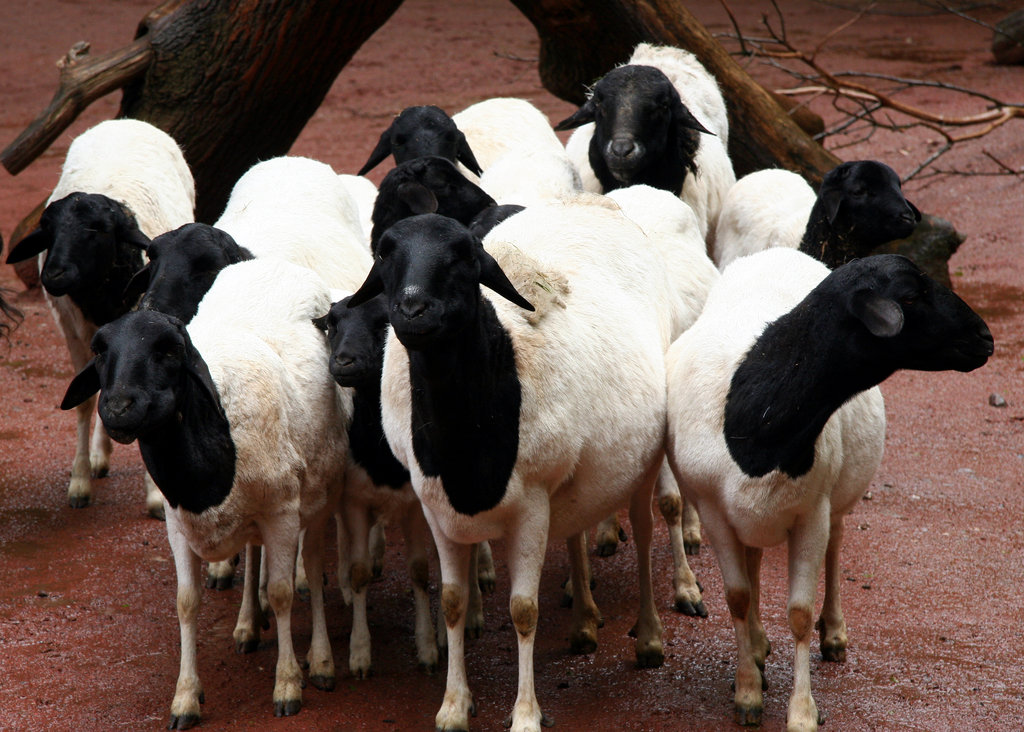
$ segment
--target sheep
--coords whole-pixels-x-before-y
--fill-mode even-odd
[[[785,170],[767,169],[748,174],[730,188],[723,204],[715,235],[713,257],[721,270],[737,258],[773,246],[797,248],[834,268],[853,258],[867,255],[884,243],[909,236],[921,218],[920,211],[904,197],[897,174],[889,166],[877,161],[866,160],[844,162],[826,174],[817,195],[800,175]]]
[[[594,85],[586,102],[576,112],[555,126],[556,131],[577,128],[566,144],[566,152],[579,171],[585,191],[603,192],[639,183],[667,190],[682,197],[696,212],[703,237],[713,242],[715,226],[724,196],[736,179],[727,152],[728,129],[724,101],[716,83],[693,55],[682,49],[639,44],[627,63],[610,71]]]
[[[373,224],[370,237],[371,252],[376,253],[377,243],[386,229],[400,219],[417,214],[436,213],[456,219],[466,225],[476,216],[497,203],[485,191],[462,175],[450,161],[437,156],[426,156],[401,163],[387,173],[380,185],[372,214]]]
[[[454,164],[461,163],[473,174],[479,175],[482,170],[464,133],[442,109],[433,105],[409,106],[401,111],[382,133],[378,142],[367,161],[357,173],[362,177],[392,154],[397,165],[419,157],[432,156],[442,156]]]
[[[369,251],[369,235],[372,228],[372,211],[378,193],[376,185],[366,177],[341,173],[338,177],[356,205],[360,223],[365,236],[365,244]]]
[[[347,426],[352,414],[351,394],[337,386],[324,367],[328,344],[311,320],[330,306],[329,292],[323,280],[306,268],[268,258],[239,263],[221,272],[189,325],[158,311],[133,311],[99,329],[91,344],[97,356],[70,382],[62,407],[67,409],[101,389],[99,413],[109,434],[122,443],[138,440],[143,459],[164,495],[167,531],[178,577],[177,603],[181,636],[181,665],[168,727],[186,729],[199,721],[202,689],[195,664],[200,560],[225,560],[247,544],[263,543],[269,567],[268,597],[277,620],[278,658],[273,696],[275,716],[292,715],[301,709],[303,676],[292,646],[290,621],[294,569],[301,530],[303,558],[309,572],[313,621],[308,678],[317,688],[331,690],[335,683],[335,670],[325,623],[322,580],[323,532],[342,489],[348,446]],[[249,582],[244,600],[252,605],[256,582]],[[247,643],[236,628],[236,644]]]
[[[544,718],[534,690],[532,652],[538,618],[537,592],[548,537],[567,537],[576,593],[570,637],[573,650],[588,652],[596,648],[597,609],[583,576],[583,530],[628,501],[639,556],[640,600],[636,652],[640,667],[662,664],[661,624],[652,595],[650,555],[653,487],[664,451],[664,357],[671,315],[661,311],[672,294],[663,263],[643,233],[616,209],[586,204],[531,206],[493,228],[484,247],[462,224],[428,213],[399,221],[382,235],[371,271],[348,305],[352,308],[384,292],[392,329],[386,347],[381,387],[383,429],[396,457],[409,470],[440,555],[449,662],[445,699],[435,718],[437,730],[467,729],[472,699],[466,680],[463,639],[470,544],[486,539],[505,538],[511,582],[510,611],[519,641],[519,689],[511,720],[512,730],[538,730]]]
[[[739,724],[759,724],[762,710],[762,668],[771,648],[759,617],[759,568],[763,549],[787,541],[789,560],[788,623],[795,639],[794,684],[788,715],[788,729],[814,730],[820,721],[810,689],[809,649],[819,572],[825,564],[825,598],[818,626],[824,660],[844,661],[848,637],[839,601],[839,555],[844,516],[855,506],[881,463],[885,428],[884,404],[878,384],[898,369],[970,371],[983,365],[993,350],[992,336],[983,321],[956,295],[921,272],[910,260],[894,254],[857,259],[832,271],[803,252],[776,247],[736,260],[726,269],[697,321],[668,351],[668,425],[666,445],[669,464],[686,499],[695,502],[718,559],[737,640],[738,663],[735,675],[735,714]]]
[[[207,290],[224,267],[252,258],[278,258],[314,270],[329,286],[351,292],[362,282],[371,262],[365,243],[366,238],[357,205],[345,184],[328,164],[301,156],[280,156],[253,165],[236,183],[223,213],[213,225],[193,224],[174,230],[146,245],[151,261],[137,277],[136,287],[145,289],[139,306],[171,313],[188,323]]]
[[[326,332],[330,349],[328,367],[337,384],[353,389],[353,416],[349,429],[350,456],[340,511],[344,521],[349,547],[348,574],[338,582],[350,584],[353,597],[353,618],[350,642],[350,669],[354,677],[364,680],[371,670],[370,636],[366,610],[367,591],[372,572],[367,552],[372,515],[400,525],[407,549],[407,566],[412,580],[415,609],[415,635],[419,667],[429,673],[435,672],[438,661],[438,650],[431,621],[427,553],[432,546],[428,527],[418,500],[409,483],[409,473],[392,454],[384,437],[380,414],[380,380],[388,319],[382,296],[375,298],[360,308],[348,309],[349,296],[332,304],[328,313],[315,322]]]
[[[719,279],[719,272],[706,254],[704,241],[700,234],[696,215],[686,203],[669,192],[644,185],[635,185],[610,191],[606,196],[619,205],[625,215],[638,225],[657,246],[666,264],[679,301],[669,309],[680,317],[672,324],[671,337],[672,341],[695,322],[703,308],[709,292]],[[707,617],[700,588],[685,556],[698,553],[701,541],[699,519],[692,503],[683,501],[667,464],[663,462],[658,481],[658,505],[668,527],[673,556],[674,607],[678,611],[691,616]],[[604,556],[614,553],[621,532],[615,515],[598,526],[596,538],[598,554]]]
[[[22,261],[39,254],[41,279],[53,317],[64,335],[74,370],[81,370],[89,359],[89,341],[98,327],[127,311],[135,303],[122,295],[133,274],[143,266],[143,257],[133,244],[145,244],[149,239],[193,220],[195,197],[193,177],[178,145],[168,134],[145,122],[131,118],[103,121],[77,136],[69,146],[60,177],[41,216],[39,228],[29,233],[9,252],[7,263]],[[87,399],[76,409],[77,427],[76,445],[67,497],[70,506],[77,508],[88,506],[92,499],[91,477],[104,477],[109,471],[111,444],[97,419],[90,442],[90,424],[95,402]],[[144,482],[147,510],[152,517],[162,518],[163,505],[159,493],[148,474]]]

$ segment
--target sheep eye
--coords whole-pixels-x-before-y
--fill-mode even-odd
[[[406,135],[395,135],[392,141],[393,145],[399,146],[403,146],[407,143],[407,139]]]

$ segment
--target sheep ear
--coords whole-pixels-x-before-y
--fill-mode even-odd
[[[511,302],[531,312],[535,310],[534,306],[518,292],[502,270],[496,260],[479,245],[477,258],[480,264],[480,284],[484,285]]]
[[[707,129],[689,110],[680,100],[674,110],[674,115],[676,124],[683,128],[689,129],[714,136],[714,133]]]
[[[896,301],[870,291],[859,291],[854,294],[852,302],[852,312],[855,317],[860,320],[872,335],[882,338],[890,338],[899,334],[903,328],[904,316],[902,309]]]
[[[435,213],[438,208],[438,201],[433,191],[417,181],[409,181],[399,185],[397,189],[397,198],[407,205],[414,215],[431,213]]]
[[[315,327],[319,330],[326,334],[328,331],[328,321],[329,313],[322,316],[312,318],[312,322]]]
[[[842,202],[842,195],[841,191],[835,188],[831,188],[819,194],[819,197],[823,205],[829,224],[834,224],[840,210]]]
[[[73,409],[84,402],[100,390],[99,375],[95,365],[95,358],[93,358],[86,365],[71,381],[59,408],[65,410]]]
[[[122,240],[127,243],[143,251],[147,250],[151,241],[137,226],[133,224],[134,225],[122,227]]]
[[[186,347],[185,371],[202,392],[216,405],[220,407],[220,398],[207,365],[193,345],[187,339]]]
[[[41,229],[37,228],[28,234],[18,242],[9,250],[6,264],[21,262],[39,254],[43,251],[49,248],[52,243],[52,238]]]
[[[128,302],[136,302],[145,292],[148,288],[150,281],[150,265],[147,264],[133,275],[126,286],[124,292],[124,299]]]
[[[580,127],[581,125],[595,121],[596,106],[591,96],[574,114],[555,125],[554,130],[559,131],[563,131]]]
[[[475,157],[465,136],[461,131],[458,132],[459,140],[457,156],[457,160],[462,163],[465,167],[478,176],[482,174],[482,169]]]
[[[375,260],[364,282],[356,292],[351,297],[347,305],[350,308],[363,304],[384,291],[383,282],[379,272],[378,260]]]
[[[376,146],[370,155],[367,161],[358,172],[357,175],[363,176],[368,172],[386,159],[392,153],[391,140],[391,125],[383,131]]]

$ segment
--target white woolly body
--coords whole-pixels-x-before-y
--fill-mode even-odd
[[[713,259],[721,270],[738,258],[772,247],[799,248],[812,209],[817,195],[804,178],[797,174],[783,169],[765,169],[748,174],[737,181],[729,190],[723,203],[714,237]]]
[[[672,298],[661,257],[638,228],[620,213],[601,206],[577,205],[532,207],[504,221],[485,238],[485,246],[501,264],[513,283],[544,281],[542,288],[557,293],[531,314],[482,288],[512,339],[522,391],[518,457],[503,499],[496,507],[470,517],[453,511],[439,479],[423,477],[413,453],[407,352],[392,332],[387,343],[382,382],[382,409],[385,432],[396,456],[412,472],[412,483],[435,530],[461,544],[502,537],[517,522],[531,522],[532,511],[550,511],[550,537],[575,535],[627,502],[645,475],[659,464],[664,423],[664,354],[672,317],[662,306]],[[535,271],[515,272],[508,262],[513,259],[535,263]]]
[[[559,145],[558,151],[542,150],[506,154],[485,169],[479,180],[479,185],[499,204],[515,204],[527,206],[569,199],[577,195],[582,189],[579,173],[569,159],[564,149]]]
[[[255,164],[236,183],[223,213],[214,225],[230,234],[240,246],[247,248],[257,257],[276,257],[310,269],[319,274],[330,287],[354,291],[362,281],[371,264],[367,247],[368,235],[364,230],[359,208],[348,187],[329,165],[312,159],[295,156],[282,156]]]
[[[132,119],[116,119],[102,122],[87,130],[73,140],[68,149],[60,178],[47,203],[61,199],[74,192],[103,194],[127,206],[135,217],[140,230],[151,238],[193,221],[195,200],[194,184],[191,172],[178,145],[168,134],[148,123]]]
[[[316,514],[332,511],[341,490],[348,444],[347,427],[352,411],[350,391],[337,387],[326,367],[328,352],[324,336],[310,321],[328,310],[331,303],[325,283],[312,271],[273,259],[257,259],[233,265],[219,274],[188,327],[190,338],[208,366],[230,426],[237,453],[235,484],[225,502],[196,516],[180,509],[175,511],[194,551],[206,560],[222,560],[234,555],[247,543],[264,543],[257,529],[262,517],[295,512],[304,527]]]
[[[700,231],[696,215],[686,203],[669,192],[644,185],[636,185],[608,192],[607,196],[618,204],[626,216],[636,223],[657,246],[666,264],[670,280],[674,283],[679,302],[674,309],[681,316],[672,328],[673,339],[693,324],[703,309],[708,294],[719,278],[719,273],[707,255],[705,243]]]
[[[478,102],[455,114],[452,118],[458,128],[464,135],[481,169],[485,171],[498,160],[509,153],[524,154],[531,152],[549,152],[555,155],[564,154],[564,149],[553,129],[548,117],[534,105],[525,99],[506,97],[497,97]]]
[[[370,245],[369,238],[372,227],[372,212],[378,191],[376,186],[371,180],[364,176],[349,174],[339,174],[339,178],[351,197],[356,206],[365,238],[365,246],[369,252]]]
[[[690,111],[714,136],[701,133],[699,146],[695,158],[698,169],[698,175],[687,174],[679,197],[690,205],[697,217],[702,237],[709,241],[713,239],[715,226],[725,195],[736,179],[727,150],[728,140],[728,122],[724,100],[716,81],[690,52],[678,48],[641,43],[635,49],[627,64],[652,66],[662,71],[674,85],[683,103]],[[589,148],[594,129],[594,122],[577,127],[566,143],[566,152],[579,173],[584,191],[600,192],[604,190],[589,164]]]
[[[836,515],[846,513],[863,492],[880,464],[884,439],[884,404],[877,386],[853,397],[830,417],[816,443],[814,465],[809,472],[795,480],[777,470],[757,479],[746,476],[731,458],[723,435],[724,405],[734,371],[767,324],[789,311],[829,274],[827,267],[800,252],[788,248],[767,250],[733,262],[712,292],[698,321],[673,344],[667,355],[669,420],[667,452],[685,497],[695,501],[704,522],[713,510],[726,519],[744,546],[767,547],[783,542],[793,524],[820,510]]]

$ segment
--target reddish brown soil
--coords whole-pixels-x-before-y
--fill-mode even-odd
[[[887,455],[869,495],[848,518],[843,566],[851,647],[844,665],[812,660],[812,688],[829,730],[1024,729],[1021,588],[1024,584],[1024,257],[1020,242],[1024,188],[1019,178],[946,176],[906,187],[921,210],[945,216],[968,238],[950,265],[956,289],[987,318],[998,344],[992,361],[973,375],[900,373],[885,384],[889,421]],[[145,517],[138,451],[117,447],[111,477],[96,482],[96,505],[76,511],[65,504],[74,419],[56,408],[72,374],[61,337],[40,299],[18,298],[27,318],[0,359],[0,729],[159,729],[165,723],[179,663],[173,568],[162,524]],[[637,671],[628,636],[636,594],[632,546],[597,564],[597,599],[607,619],[596,655],[576,658],[566,651],[567,612],[558,603],[567,564],[562,546],[551,547],[544,580],[536,664],[539,699],[563,730],[730,729],[733,662],[733,635],[713,554],[707,546],[692,564],[706,589],[707,620],[684,618],[671,609],[670,558],[660,521],[654,562],[668,658],[661,669]],[[293,150],[351,172],[359,167],[391,115],[408,104],[435,103],[452,112],[487,96],[516,95],[532,99],[556,121],[572,109],[541,89],[534,64],[538,46],[533,28],[506,2],[408,0],[387,25],[358,52]],[[276,646],[273,629],[253,656],[235,655],[231,635],[240,590],[207,591],[201,613],[200,670],[206,692],[202,728],[429,730],[443,693],[444,674],[429,678],[415,671],[411,608],[399,543],[390,543],[384,578],[371,589],[375,676],[358,683],[347,674],[349,616],[332,579],[328,597],[329,620],[340,679],[333,694],[307,688],[299,716],[274,721],[270,705]],[[3,4],[0,143],[7,144],[47,104],[56,83],[53,62],[80,38],[102,53],[128,41],[153,0],[95,3],[38,1]],[[863,69],[949,81],[1020,102],[1024,69],[991,66],[988,29],[948,16],[868,16],[839,34],[820,56],[833,69]],[[500,546],[498,591],[486,599],[485,637],[468,644],[468,668],[479,711],[473,729],[497,730],[515,700],[516,660]],[[769,658],[763,730],[783,729],[791,680],[791,644],[784,617],[784,556],[776,549],[765,555],[763,614],[776,652]],[[16,178],[0,173],[0,228],[5,236],[52,188],[70,137],[116,110],[116,97],[98,103],[36,163]],[[984,149],[1018,171],[1024,164],[1024,136],[1018,121],[965,148],[945,165],[993,171]],[[790,36],[807,48],[851,15],[831,5],[797,0],[785,4]],[[926,137],[879,135],[838,155],[881,158],[905,175],[931,149]],[[929,91],[913,98],[949,115],[979,110],[979,104]],[[733,3],[742,27],[751,35],[765,35],[757,24],[768,3]],[[724,12],[717,6],[696,11],[715,33],[732,32]],[[297,648],[308,644],[308,610],[296,609]],[[0,285],[21,289],[10,268],[1,267]],[[777,84],[778,74],[754,64],[753,74]],[[991,23],[1007,9],[976,11]],[[989,406],[991,393],[1003,394],[1007,408]],[[899,3],[885,7],[911,12],[920,6]],[[834,120],[827,101],[813,107]]]

